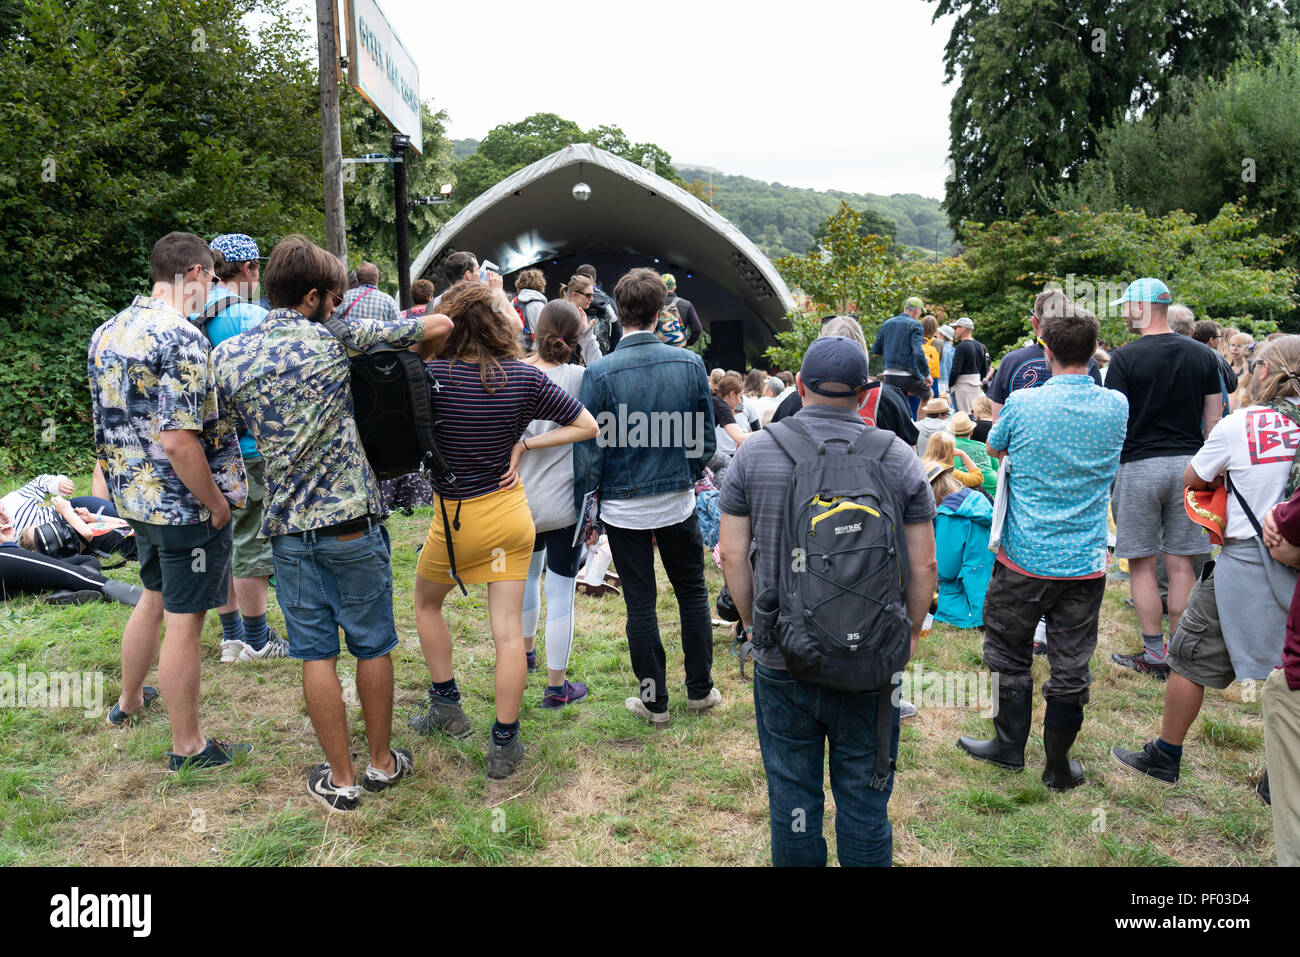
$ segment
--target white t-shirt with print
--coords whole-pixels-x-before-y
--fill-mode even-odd
[[[1239,410],[1220,420],[1191,462],[1193,469],[1204,481],[1211,481],[1226,468],[1232,483],[1261,522],[1267,509],[1282,500],[1293,460],[1300,443],[1300,428],[1288,418],[1265,406],[1250,406]],[[1255,529],[1230,491],[1227,497],[1227,522],[1225,533],[1226,538],[1243,539],[1256,537]]]

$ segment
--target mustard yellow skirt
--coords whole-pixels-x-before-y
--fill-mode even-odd
[[[467,584],[526,580],[535,539],[535,527],[522,483],[513,489],[501,490],[458,502],[449,498],[445,503],[448,524],[455,522],[457,506],[460,505],[459,530],[451,529],[457,575]],[[417,574],[426,580],[442,584],[455,584],[451,574],[440,497],[434,495],[435,515],[417,563]]]

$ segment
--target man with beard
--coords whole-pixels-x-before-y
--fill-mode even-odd
[[[307,792],[331,812],[355,811],[363,791],[382,792],[414,770],[410,751],[390,748],[393,683],[391,652],[397,643],[393,614],[390,548],[381,489],[363,450],[353,416],[348,351],[324,326],[343,297],[346,273],[337,258],[300,236],[289,236],[276,246],[268,262],[264,284],[274,308],[257,328],[225,342],[214,351],[221,405],[252,434],[265,462],[266,499],[261,535],[271,541],[279,598],[285,617],[290,657],[303,661],[303,684],[308,713],[327,760],[310,772]],[[355,312],[344,321],[354,345],[365,350],[381,343],[400,348],[413,346],[426,360],[445,339],[452,322],[444,315],[394,316],[387,322]],[[358,785],[351,760],[346,710],[337,673],[340,628],[357,664],[357,690],[364,714],[371,761]]]

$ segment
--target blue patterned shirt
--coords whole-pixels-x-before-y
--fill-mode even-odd
[[[1009,452],[1009,502],[1002,540],[1007,559],[1032,575],[1053,578],[1089,577],[1104,571],[1107,551],[1107,507],[1127,429],[1128,401],[1122,394],[1099,386],[1087,375],[1060,375],[1037,388],[1012,392],[989,433],[988,446]]]
[[[261,536],[268,537],[330,526],[367,515],[386,516],[379,483],[365,455],[355,422],[347,350],[327,329],[292,309],[275,309],[256,328],[223,342],[213,352],[221,403],[253,436],[264,461],[265,501]],[[344,321],[355,344],[364,350],[379,343],[405,348],[423,339],[424,319],[418,316],[383,323],[357,316],[355,309]]]
[[[120,517],[156,525],[192,525],[209,519],[209,512],[176,474],[161,444],[162,431],[181,430],[196,431],[217,487],[235,508],[242,505],[247,495],[246,479],[234,424],[219,404],[208,342],[192,323],[161,300],[138,295],[130,305],[96,330],[89,341],[88,362],[96,454]]]
[[[396,300],[373,285],[361,285],[350,289],[346,292],[335,315],[348,321],[355,318],[387,323],[397,322],[402,315]]]

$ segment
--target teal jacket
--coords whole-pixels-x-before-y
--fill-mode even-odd
[[[985,496],[973,489],[962,489],[944,499],[938,508],[935,525],[939,596],[935,619],[962,628],[978,628],[983,626],[982,611],[995,557],[988,547],[992,515],[992,505]]]

